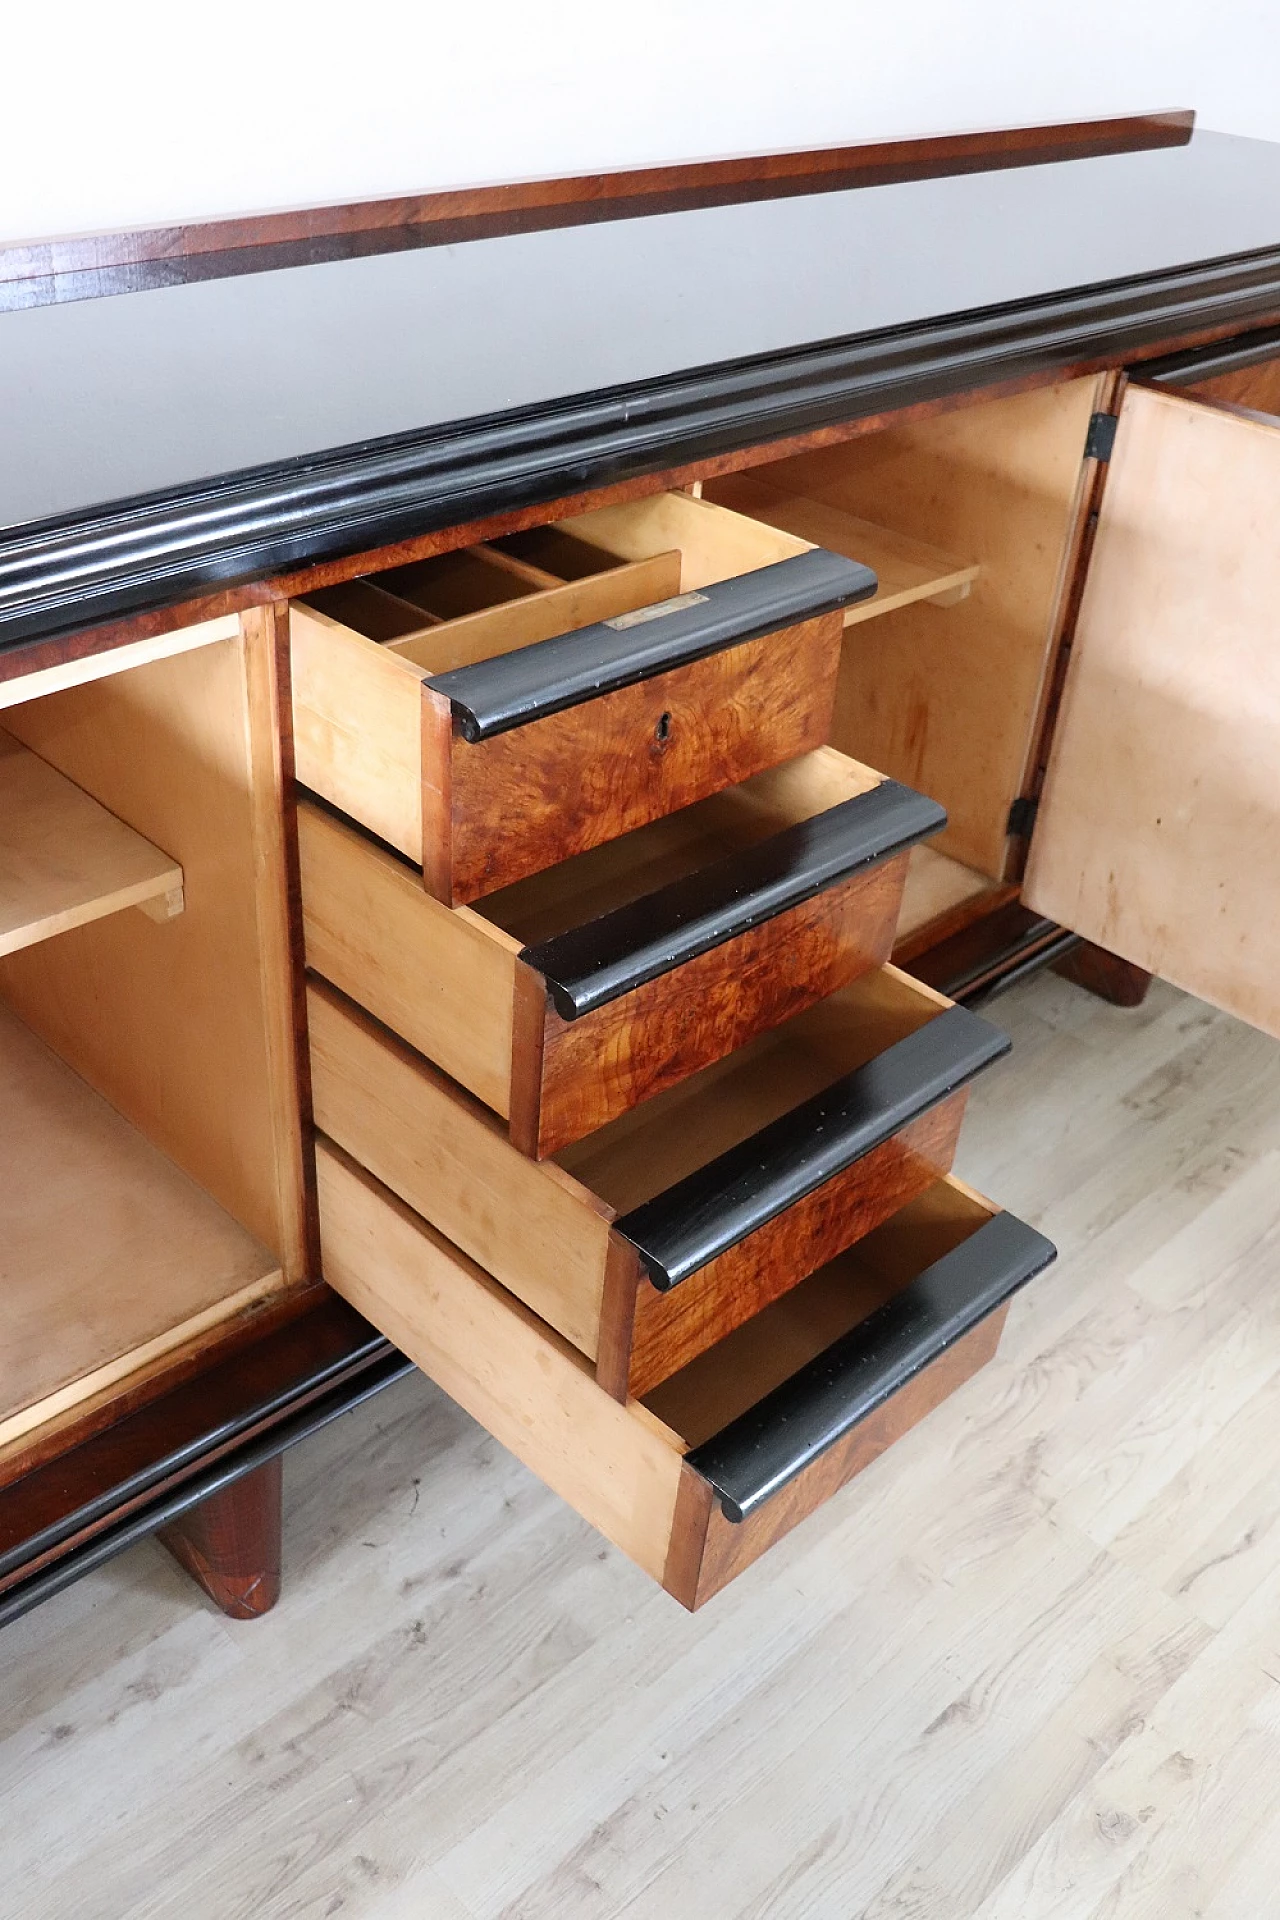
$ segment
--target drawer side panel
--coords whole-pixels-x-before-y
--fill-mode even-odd
[[[680,1454],[653,1420],[610,1399],[597,1386],[586,1364],[462,1255],[323,1139],[316,1146],[324,1278],[375,1324],[439,1386],[603,1534],[658,1581],[664,1574],[681,1470]]]

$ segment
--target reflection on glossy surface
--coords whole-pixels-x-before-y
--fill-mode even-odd
[[[1198,132],[1188,146],[593,224],[312,266],[0,315],[0,414],[6,454],[0,474],[0,523],[9,527],[338,447],[650,380],[671,373],[1280,244],[1280,145]]]

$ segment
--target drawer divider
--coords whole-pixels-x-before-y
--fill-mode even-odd
[[[1008,1037],[963,1007],[951,1007],[885,1051],[617,1220],[613,1229],[632,1245],[653,1286],[661,1293],[670,1290],[836,1176],[968,1082],[1011,1048]]]
[[[893,780],[889,780],[610,912],[522,950],[520,959],[545,979],[553,1006],[562,1019],[571,1022],[816,896],[840,880],[902,852],[946,826],[946,812],[940,805]]]
[[[425,684],[450,703],[455,726],[464,741],[474,744],[796,623],[845,608],[872,596],[877,590],[876,574],[860,563],[818,548],[660,603],[434,675]]]
[[[822,1455],[1057,1257],[1052,1243],[1010,1213],[997,1215],[734,1421],[686,1455],[686,1465],[709,1483],[727,1520],[739,1524]]]

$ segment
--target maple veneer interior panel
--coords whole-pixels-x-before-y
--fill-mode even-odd
[[[182,910],[182,871],[158,848],[0,728],[0,954],[17,951],[72,928],[132,907],[142,907],[160,919]]]
[[[0,1445],[86,1400],[283,1286],[277,1259],[64,1063],[8,1009],[0,1006],[0,1348]]]
[[[778,493],[794,496],[788,522],[834,537],[833,523],[814,514],[826,508],[940,551],[932,580],[915,573],[916,598],[891,600],[883,617],[852,625],[846,633],[831,744],[941,802],[950,819],[933,848],[998,880],[1006,874],[1009,805],[1023,790],[1081,516],[1086,472],[1084,449],[1090,416],[1102,403],[1105,375],[971,405],[752,469],[748,476],[707,482],[708,496],[724,496],[749,514],[753,492],[764,515],[778,519]],[[930,584],[944,593],[941,606],[925,596]]]

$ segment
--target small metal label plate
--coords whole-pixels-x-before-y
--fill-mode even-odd
[[[709,596],[699,592],[690,592],[605,620],[602,624],[613,630],[621,631],[662,618],[673,613],[708,602]]]

